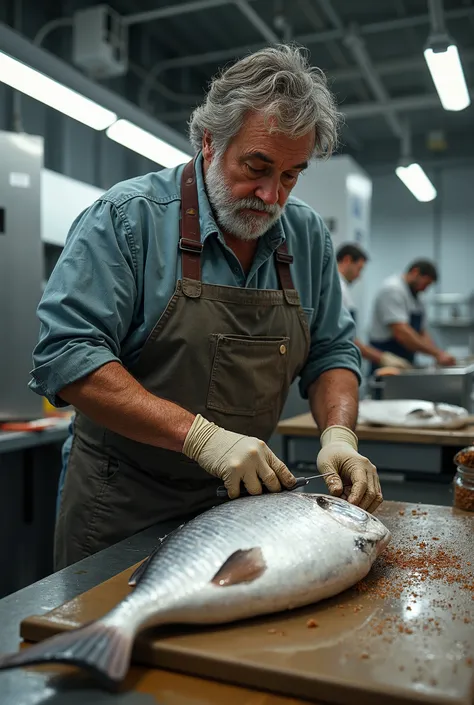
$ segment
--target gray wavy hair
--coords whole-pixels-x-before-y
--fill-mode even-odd
[[[189,123],[189,132],[191,143],[196,151],[200,150],[205,129],[210,133],[217,153],[221,155],[232,138],[238,133],[249,110],[263,112],[270,131],[278,131],[295,138],[308,133],[313,128],[315,132],[315,144],[313,156],[329,156],[337,146],[338,132],[341,116],[337,109],[335,99],[328,87],[326,77],[322,70],[310,65],[306,51],[300,47],[289,45],[279,45],[262,49],[240,60],[216,76],[212,81],[204,102],[193,111]]]

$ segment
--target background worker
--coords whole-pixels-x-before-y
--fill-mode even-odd
[[[438,280],[437,268],[430,260],[420,259],[411,263],[403,275],[394,275],[386,279],[376,297],[373,312],[370,340],[373,347],[383,352],[388,352],[398,356],[413,364],[416,352],[432,356],[439,365],[448,367],[454,365],[456,361],[454,357],[437,346],[427,332],[425,305],[419,296]],[[375,364],[374,369],[380,365]]]
[[[341,285],[343,304],[357,324],[357,308],[352,296],[349,286],[359,279],[366,264],[369,258],[367,254],[358,244],[352,243],[348,243],[341,246],[337,252],[337,263]],[[369,361],[378,367],[389,367],[403,369],[409,368],[411,365],[407,360],[389,351],[382,351],[370,345],[364,344],[358,337],[354,341],[361,353],[363,358]]]

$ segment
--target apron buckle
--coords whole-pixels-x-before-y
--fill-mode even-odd
[[[293,256],[288,253],[282,252],[278,250],[277,250],[275,254],[276,260],[283,263],[292,264],[294,260]]]
[[[199,241],[197,241],[185,238],[180,238],[179,247],[182,251],[189,252],[197,254],[201,253],[203,249],[203,244]]]

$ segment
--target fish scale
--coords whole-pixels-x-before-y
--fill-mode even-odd
[[[219,505],[197,517],[164,539],[137,578],[136,587],[128,596],[104,617],[80,629],[56,636],[17,654],[0,658],[0,669],[45,662],[73,663],[90,671],[107,686],[115,686],[126,676],[135,637],[142,629],[168,623],[217,624],[307,605],[339,593],[367,575],[376,557],[389,541],[390,533],[378,519],[340,499],[317,494],[278,493],[244,498]]]

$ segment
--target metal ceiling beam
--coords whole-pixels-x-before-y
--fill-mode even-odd
[[[254,43],[228,49],[178,57],[157,63],[153,70],[156,74],[169,69],[186,67],[209,63],[216,63],[222,60],[235,59],[244,54],[258,50],[262,47],[262,43]],[[361,25],[359,31],[361,35],[367,35],[419,25],[430,25],[430,14],[420,15]],[[335,29],[319,32],[313,32],[294,36],[294,41],[301,44],[312,44],[323,43],[333,40],[343,40],[345,32],[341,30]],[[474,6],[445,11],[445,19],[459,19],[474,17]]]
[[[374,67],[379,75],[394,75],[403,73],[414,70],[426,70],[426,62],[422,54],[399,59],[390,60],[374,63]],[[361,71],[356,67],[327,70],[328,75],[334,80],[340,82],[352,81],[361,77]],[[464,64],[474,62],[474,49],[469,50],[462,50],[461,57]]]
[[[124,16],[122,21],[129,26],[141,23],[149,22],[207,9],[211,9],[219,6],[232,4],[233,0],[195,0],[191,2],[178,3],[153,10],[136,13]]]
[[[321,30],[324,28],[324,21],[310,0],[298,0],[298,5],[315,30]],[[346,68],[352,67],[339,43],[333,41],[326,44],[326,48],[336,65]],[[356,78],[355,83],[356,92],[361,100],[367,100],[369,96],[367,89],[364,83]],[[349,130],[345,136],[346,141],[354,148],[358,150],[362,149],[362,142]]]
[[[202,3],[223,4],[232,4],[238,8],[241,12],[261,35],[271,44],[278,43],[281,39],[277,35],[249,4],[249,0],[228,0],[224,3],[220,0],[198,0],[198,3],[187,3],[188,8],[195,9],[197,4]],[[163,93],[163,86],[157,84],[157,76],[160,71],[153,68],[145,79],[140,89],[138,98],[140,106],[144,109],[151,109],[149,97],[154,86],[159,92]],[[162,9],[172,10],[172,7]],[[201,9],[202,5],[197,9]]]
[[[439,97],[435,92],[428,94],[402,97],[398,98],[392,98],[390,102],[390,106],[393,110],[405,112],[426,109],[436,107],[441,108]],[[369,102],[344,106],[339,106],[341,110],[348,119],[359,119],[383,114],[387,108],[379,103]],[[474,98],[474,86],[469,89],[470,96]]]
[[[2,51],[45,74],[51,78],[94,101],[114,112],[120,117],[130,121],[183,151],[190,153],[190,144],[185,137],[162,122],[145,113],[126,99],[91,80],[70,65],[43,49],[35,45],[5,24],[0,22],[0,47]]]
[[[391,107],[390,96],[378,74],[375,68],[364,41],[356,30],[354,29],[344,36],[344,43],[349,49],[358,65],[363,76],[381,105],[384,107],[384,114],[387,123],[395,135],[401,138],[404,132],[402,124],[394,109]],[[344,24],[342,20],[331,4],[331,0],[318,0],[319,4],[329,21],[339,30],[344,32]]]
[[[393,110],[403,112],[408,112],[432,108],[441,108],[441,104],[437,93],[392,98],[390,102],[390,106]],[[386,112],[386,106],[374,101],[359,103],[344,105],[338,105],[339,109],[347,119],[354,120],[366,118],[381,115]],[[158,115],[160,119],[166,122],[179,122],[188,118],[192,109],[190,106],[189,110],[182,110],[165,112]],[[471,96],[474,100],[474,85],[469,90]]]
[[[396,136],[401,138],[403,134],[403,126],[397,114],[392,102],[389,94],[382,82],[375,69],[364,42],[356,32],[352,31],[345,39],[345,43],[351,51],[363,75],[378,101],[381,110],[384,114],[388,125]]]
[[[260,34],[271,43],[277,43],[281,40],[278,36],[267,24],[249,4],[248,0],[234,0],[235,4],[243,14]]]

